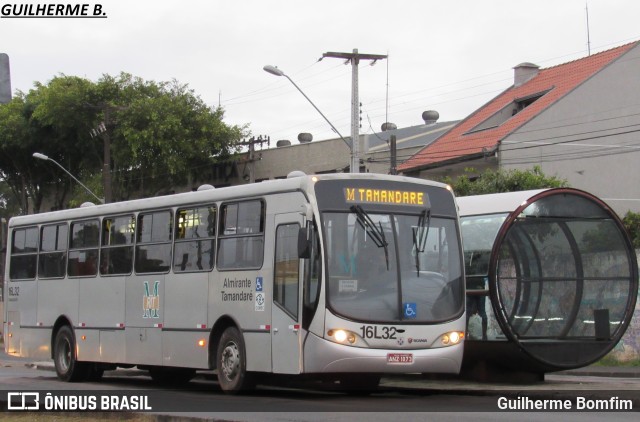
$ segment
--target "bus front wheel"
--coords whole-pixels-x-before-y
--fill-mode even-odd
[[[217,375],[220,387],[226,393],[234,394],[251,387],[250,377],[247,373],[246,368],[246,354],[244,342],[242,335],[236,327],[227,327],[223,333],[218,344],[217,353]]]
[[[54,346],[54,362],[57,375],[60,379],[66,382],[71,382],[82,381],[87,377],[89,369],[85,363],[77,361],[74,335],[70,327],[65,325],[56,334]]]

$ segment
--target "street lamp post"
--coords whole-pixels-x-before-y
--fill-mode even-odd
[[[104,204],[104,200],[100,198],[95,194],[86,186],[75,177],[72,174],[56,161],[49,157],[40,153],[36,152],[31,155],[35,158],[47,161],[50,161],[54,163],[80,185],[90,194],[94,197],[102,204]]]
[[[353,147],[349,143],[340,133],[337,129],[302,90],[298,86],[292,79],[281,70],[275,66],[269,65],[262,67],[265,71],[276,76],[283,76],[287,78],[293,85],[309,102],[318,112],[345,143],[349,148],[351,152],[351,157],[350,172],[355,173],[359,172],[359,162],[355,169],[353,163],[354,161],[353,157],[354,151]],[[352,143],[357,142],[352,139]]]

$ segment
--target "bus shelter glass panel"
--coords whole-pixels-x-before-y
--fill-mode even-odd
[[[332,309],[339,314],[351,319],[377,322],[390,321],[433,322],[456,318],[462,308],[461,267],[455,220],[428,217],[424,215],[400,215],[360,211],[349,213],[325,213],[323,218],[328,260],[329,300]]]
[[[567,224],[576,237],[578,250],[582,258],[584,278],[584,284],[575,323],[571,328],[569,336],[607,338],[616,333],[620,327],[625,314],[629,295],[631,272],[628,255],[622,235],[613,221],[606,220],[599,223],[579,222]]]
[[[587,198],[575,195],[557,195],[542,198],[528,207],[513,221],[499,250],[496,279],[502,314],[512,333],[531,354],[544,361],[570,364],[580,360],[588,361],[597,358],[599,353],[608,348],[611,340],[617,336],[630,300],[633,296],[632,263],[625,239],[618,225],[605,210]],[[564,341],[591,341],[602,340],[600,348],[575,345],[570,353],[558,354],[552,346],[543,347],[538,343],[526,342],[537,339]]]
[[[488,281],[489,275],[489,267],[492,251],[497,234],[507,217],[506,213],[462,217],[460,223],[462,234],[465,265],[466,287],[466,294],[467,339],[476,339],[489,340],[504,337],[493,312],[489,295]]]
[[[467,277],[484,277],[488,276],[490,259],[495,239],[499,230],[506,218],[508,214],[493,214],[491,215],[486,215],[463,217],[460,222],[463,240],[465,263],[465,273]],[[485,283],[479,283],[479,285],[471,285],[467,284],[467,289],[486,289]]]

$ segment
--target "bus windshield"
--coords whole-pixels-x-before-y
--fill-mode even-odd
[[[398,214],[352,206],[348,212],[323,212],[323,226],[327,257],[328,302],[330,307],[335,313],[352,320],[378,322],[436,323],[454,319],[462,314],[463,286],[460,254],[455,219],[432,216],[428,209],[417,210],[414,215]]]

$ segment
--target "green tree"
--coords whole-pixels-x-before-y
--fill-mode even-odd
[[[34,107],[23,94],[19,93],[10,103],[0,106],[0,176],[19,204],[20,209],[26,212],[27,208],[27,198],[31,198],[34,205],[38,208],[42,197],[42,193],[38,188],[39,184],[46,183],[48,177],[38,171],[37,163],[30,155],[41,147],[46,136],[31,120]]]
[[[454,179],[447,177],[443,179],[443,182],[451,185],[456,195],[461,196],[476,195],[548,188],[567,187],[568,185],[567,181],[553,176],[546,176],[538,165],[529,170],[493,170],[489,169],[477,177],[474,177],[475,169],[466,169],[464,174]]]
[[[30,108],[29,123],[37,138],[33,146],[36,150],[29,149],[25,151],[26,158],[32,160],[26,165],[35,165],[39,174],[46,178],[39,182],[32,188],[38,195],[38,201],[34,201],[34,210],[39,211],[42,197],[52,198],[56,209],[65,208],[69,197],[73,195],[76,185],[65,173],[51,163],[34,160],[31,156],[33,152],[40,152],[55,160],[81,180],[88,178],[101,167],[101,144],[90,137],[90,131],[96,118],[96,111],[87,105],[95,101],[97,96],[95,86],[91,81],[77,77],[60,75],[54,78],[46,85],[39,83],[26,96],[27,103]],[[84,200],[94,200],[83,191],[79,199]]]
[[[628,211],[625,215],[623,219],[623,223],[629,235],[633,245],[634,249],[640,249],[640,213]]]
[[[159,83],[145,81],[122,73],[119,78],[105,77],[97,84],[102,91],[118,91],[124,99],[121,106],[114,107],[114,122],[109,129],[113,145],[114,193],[119,199],[126,199],[131,191],[143,196],[150,196],[160,193],[166,193],[171,186],[190,186],[198,181],[202,181],[213,163],[226,159],[234,152],[236,143],[245,135],[245,127],[229,126],[223,123],[224,112],[221,108],[211,109],[186,86],[175,81]]]
[[[9,186],[5,181],[0,181],[0,218],[5,218],[7,221],[11,216],[20,214],[20,205],[18,202],[16,197]]]
[[[156,83],[122,73],[116,77],[105,75],[96,82],[77,77],[58,75],[46,84],[37,83],[27,94],[19,92],[9,104],[0,105],[0,176],[19,201],[22,212],[27,212],[27,197],[35,212],[39,211],[44,197],[52,199],[56,208],[66,208],[92,198],[55,165],[33,159],[33,152],[40,152],[55,160],[90,187],[98,195],[103,195],[101,178],[104,162],[104,146],[107,138],[111,146],[110,172],[112,176],[113,200],[150,196],[169,191],[176,186],[190,186],[205,179],[213,164],[226,158],[235,151],[235,146],[246,134],[246,126],[230,126],[223,122],[223,110],[208,107],[192,90],[176,81]],[[99,137],[94,130],[102,125],[105,129]]]

